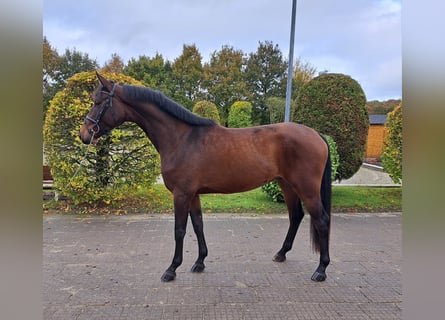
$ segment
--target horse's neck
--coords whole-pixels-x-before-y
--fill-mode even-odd
[[[137,112],[131,112],[129,121],[134,122],[144,131],[155,147],[160,154],[174,151],[189,128],[189,126],[164,112],[154,105],[147,103],[132,103],[132,108]]]

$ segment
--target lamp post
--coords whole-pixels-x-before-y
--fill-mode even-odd
[[[289,53],[288,72],[287,83],[286,94],[285,117],[284,121],[289,123],[290,119],[290,110],[291,92],[292,88],[293,64],[294,46],[295,30],[296,8],[297,4],[297,0],[292,0],[292,14],[291,23],[290,42]]]

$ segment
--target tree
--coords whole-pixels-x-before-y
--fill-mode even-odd
[[[124,74],[129,76],[137,80],[142,81],[145,86],[162,91],[166,95],[171,97],[173,95],[175,88],[171,63],[167,59],[166,61],[160,53],[156,53],[155,57],[151,58],[147,56],[141,56],[137,59],[132,58],[124,69]]]
[[[72,50],[66,49],[64,54],[61,57],[54,48],[50,45],[50,43],[45,36],[43,39],[43,115],[45,117],[50,101],[55,95],[59,91],[63,89],[66,83],[67,79],[77,73],[87,71],[92,71],[97,69],[98,65],[96,61],[89,58],[88,54],[81,53],[75,49]]]
[[[247,88],[242,76],[243,60],[243,54],[241,50],[236,50],[232,47],[228,46],[223,46],[221,50],[213,52],[211,56],[210,62],[204,65],[204,75],[203,88],[207,95],[206,99],[216,104],[219,110],[222,124],[226,124],[228,116],[229,108],[235,101],[245,99],[247,95]]]
[[[368,112],[370,114],[383,114],[383,115],[387,114],[392,111],[399,105],[400,105],[401,101],[400,99],[391,99],[389,100],[383,101],[379,101],[375,100],[367,102]]]
[[[297,95],[298,89],[310,81],[314,76],[317,70],[310,63],[306,62],[302,62],[301,59],[297,59],[293,70],[292,87],[292,92],[291,99],[295,99]],[[285,113],[285,97],[267,97],[265,100],[266,111],[267,109],[269,113],[269,123],[276,123],[284,121]]]
[[[142,186],[147,186],[153,183],[160,172],[159,166],[160,162],[157,152],[142,130],[133,123],[124,124],[115,129],[107,136],[102,137],[95,145],[86,146],[81,142],[78,134],[85,117],[92,105],[91,94],[98,85],[95,72],[83,72],[75,75],[68,80],[65,88],[56,94],[51,102],[43,128],[43,134],[46,158],[51,171],[56,189],[61,193],[67,196],[76,203],[99,204],[103,202],[108,203],[127,197]],[[138,85],[142,83],[122,74],[108,74],[103,75],[117,82]]]
[[[231,128],[239,128],[248,127],[252,126],[252,121],[251,117],[252,111],[252,103],[245,101],[235,101],[230,108],[228,119],[228,126]]]
[[[317,70],[315,67],[308,62],[304,62],[299,58],[295,60],[295,65],[293,69],[292,88],[292,97],[295,98],[297,97],[299,88],[306,84],[315,77]]]
[[[111,57],[104,65],[101,69],[102,74],[103,73],[123,73],[124,67],[124,63],[122,59],[118,54],[114,53]]]
[[[55,93],[54,81],[56,75],[58,71],[58,66],[60,63],[61,58],[58,54],[56,50],[50,44],[45,36],[43,39],[43,115],[45,115],[49,105],[49,101],[51,100]]]
[[[393,111],[389,113],[386,125],[388,131],[385,137],[384,142],[382,158],[382,164],[385,171],[389,173],[390,176],[395,183],[400,183],[402,179],[402,109],[402,102]]]
[[[59,90],[65,86],[67,79],[74,75],[78,73],[98,70],[99,66],[95,59],[90,59],[87,53],[83,53],[75,49],[66,49],[64,54],[61,57],[60,62],[57,67],[57,72],[55,76],[55,81],[57,86]]]
[[[285,98],[271,97],[270,97],[266,99],[265,104],[267,108],[268,112],[269,110],[270,123],[277,123],[282,122],[284,121],[285,113]]]
[[[269,115],[266,107],[265,102],[268,97],[285,97],[286,87],[286,74],[287,64],[278,46],[267,40],[264,44],[260,42],[256,52],[250,54],[247,60],[244,76],[248,89],[252,94],[251,100],[254,106],[253,113],[254,122],[257,124],[265,124],[269,122]]]
[[[337,173],[337,179],[346,179],[351,177],[360,167],[363,161],[369,123],[365,94],[358,82],[346,75],[340,74],[327,73],[314,78],[301,88],[296,101],[296,107],[293,113],[292,121],[301,123],[310,126],[322,133],[331,136],[337,145],[340,161]]]
[[[209,118],[215,120],[218,124],[220,123],[220,119],[218,110],[215,104],[209,101],[197,101],[193,109],[193,112],[203,117]]]
[[[192,45],[184,45],[182,53],[179,57],[174,60],[172,67],[175,83],[175,92],[174,99],[189,109],[193,107],[194,102],[198,99],[200,93],[203,76],[202,57],[195,44]]]

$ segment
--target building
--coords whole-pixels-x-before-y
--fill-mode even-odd
[[[380,163],[383,150],[383,142],[387,131],[385,125],[387,118],[387,114],[383,115],[370,115],[369,117],[370,125],[368,133],[366,149],[365,161],[369,163]]]

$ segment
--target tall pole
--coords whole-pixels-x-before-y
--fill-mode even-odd
[[[294,45],[295,31],[296,9],[297,4],[297,0],[292,0],[292,12],[291,25],[290,40],[289,53],[288,72],[287,83],[286,94],[285,117],[284,121],[289,123],[290,119],[290,106],[292,86],[293,66]]]

